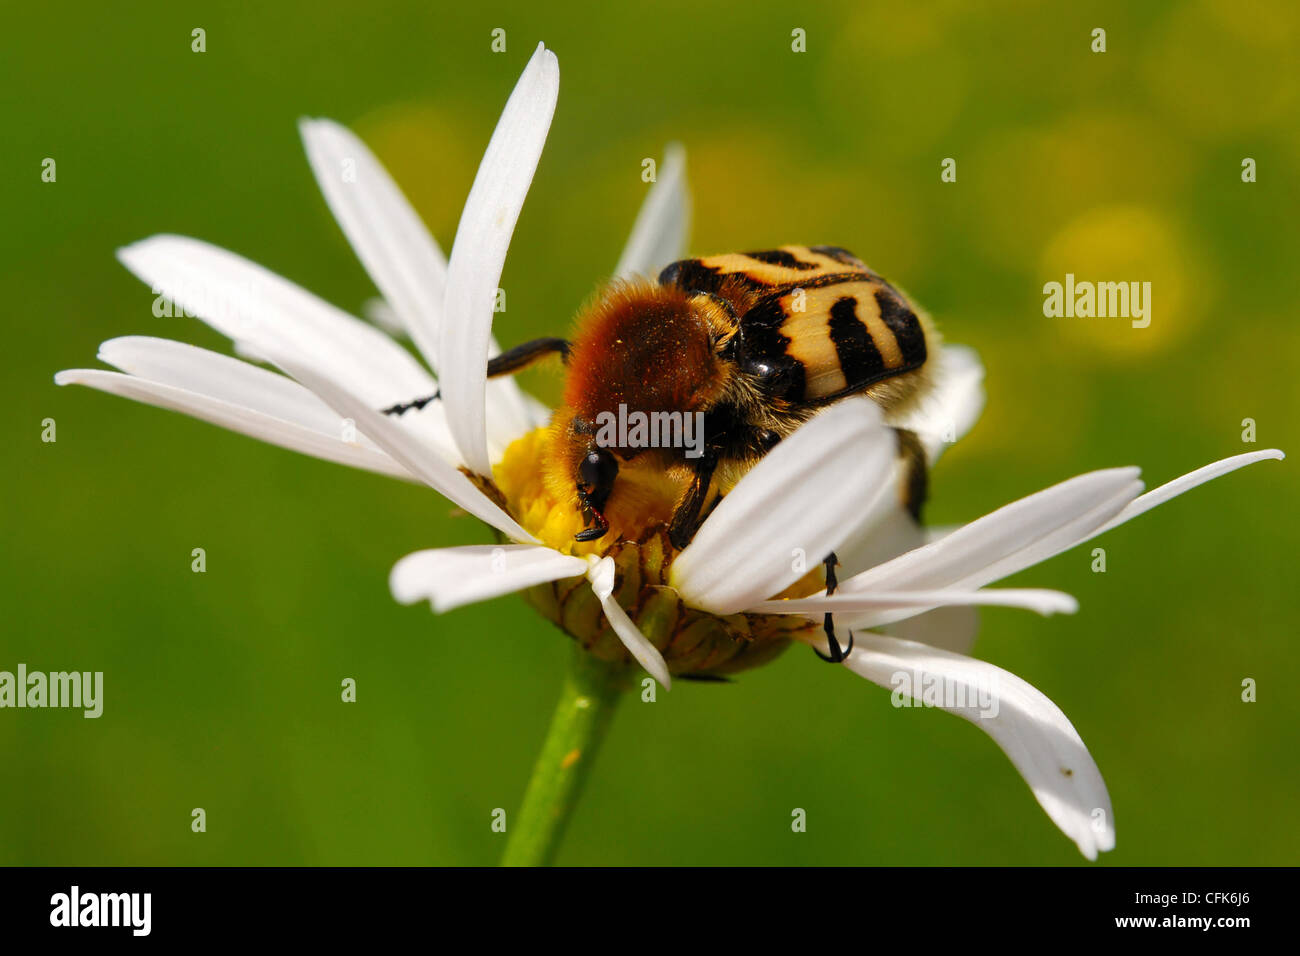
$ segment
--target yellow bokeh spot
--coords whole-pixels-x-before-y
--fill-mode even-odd
[[[363,116],[352,127],[376,155],[432,232],[449,245],[457,225],[464,200],[479,161],[475,151],[482,133],[444,111],[424,103],[406,103],[387,107]]]
[[[1038,254],[1059,225],[1097,205],[1139,203],[1180,196],[1192,169],[1186,148],[1134,114],[1106,111],[1084,111],[1069,114],[1045,126],[999,131],[983,140],[968,165],[982,172],[970,180],[977,220],[971,224],[985,253],[1009,268],[1021,269]]]
[[[1150,321],[1146,327],[1133,327],[1133,321],[1147,321],[1135,316],[1075,316],[1043,317],[1066,339],[1114,356],[1142,355],[1167,347],[1203,320],[1214,286],[1206,270],[1197,268],[1193,255],[1172,224],[1153,210],[1138,205],[1120,204],[1090,210],[1071,221],[1050,240],[1042,254],[1038,275],[1042,282],[1064,283],[1070,273],[1077,290],[1082,283],[1138,283],[1143,295],[1148,287],[1151,298],[1143,303]],[[1135,302],[1130,302],[1130,312],[1136,312]]]

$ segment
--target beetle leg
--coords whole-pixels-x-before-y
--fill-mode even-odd
[[[823,655],[817,648],[813,648],[815,654],[824,661],[832,663],[840,663],[847,658],[853,649],[853,634],[849,632],[847,647],[842,649],[836,637],[832,612],[827,612],[824,616],[823,626],[829,647],[830,655]],[[838,583],[835,569],[838,564],[837,556],[832,552],[824,560],[826,587],[827,596],[834,594]]]
[[[440,392],[437,391],[429,396],[408,402],[398,403],[382,410],[382,413],[386,415],[395,415],[399,416],[410,410],[418,410],[423,409],[426,405],[440,397]]]
[[[514,347],[501,353],[490,360],[487,367],[487,378],[493,378],[517,372],[552,354],[559,353],[567,363],[570,346],[569,341],[558,338],[540,338]],[[440,397],[440,392],[436,391],[432,395],[411,401],[398,403],[382,410],[383,414],[399,416],[410,410],[419,410]]]
[[[546,337],[533,340],[519,345],[500,353],[488,362],[487,375],[491,378],[519,371],[552,354],[559,353],[562,359],[567,363],[571,344],[563,338]]]
[[[699,526],[702,507],[708,491],[717,462],[713,454],[705,453],[695,464],[691,483],[684,497],[675,510],[669,528],[670,541],[673,547],[680,550],[687,546]]]

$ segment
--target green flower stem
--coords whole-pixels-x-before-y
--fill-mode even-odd
[[[502,866],[547,866],[553,861],[567,823],[579,797],[587,775],[605,735],[623,689],[629,682],[629,667],[606,663],[575,646],[552,720],[524,796],[522,808],[510,824]]]

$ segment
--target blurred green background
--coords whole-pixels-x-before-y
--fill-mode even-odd
[[[314,3],[9,5],[0,51],[4,228],[0,272],[9,335],[0,392],[7,437],[0,517],[0,669],[104,670],[105,715],[88,721],[75,711],[0,710],[0,864],[490,864],[503,849],[489,814],[517,809],[570,646],[514,597],[440,616],[394,603],[385,583],[394,560],[417,548],[487,539],[428,490],[308,459],[172,414],[50,380],[58,368],[94,366],[99,341],[134,332],[227,348],[195,319],[153,317],[153,295],[113,260],[115,247],[160,231],[196,235],[249,256],[355,313],[375,292],[318,195],[294,126],[298,115],[330,116],[358,130],[399,180],[445,248],[499,110],[537,40],[558,52],[563,80],[556,119],[505,270],[510,309],[496,324],[505,344],[559,331],[614,263],[644,192],[640,160],[684,141],[695,200],[694,253],[824,242],[850,247],[931,311],[949,340],[976,346],[988,368],[986,414],[935,471],[930,521],[961,522],[1082,470],[1139,463],[1152,485],[1217,458],[1271,445],[1300,453],[1297,299],[1300,15],[1294,3],[985,3],[662,5],[652,10],[577,4]],[[1119,846],[1103,864],[1297,864],[1297,550],[1300,546],[1293,461],[1260,465],[1195,492],[1106,537],[1109,573],[1091,574],[1089,548],[1076,549],[1011,581],[1077,593],[1081,613],[1051,620],[989,609],[975,653],[1031,680],[1067,712],[1099,763],[1114,801]],[[624,703],[559,859],[568,863],[1082,864],[996,746],[974,727],[940,712],[891,709],[887,693],[798,649],[729,686],[683,684],[656,704]],[[1113,319],[1045,319],[1041,285],[1064,276],[1153,281],[1154,320],[1146,331]],[[554,401],[559,377],[539,371],[524,384]],[[358,703],[339,702],[342,678],[358,681]],[[791,808],[808,810],[808,832],[791,833]],[[1240,181],[1242,157],[1258,161],[1258,183]],[[1107,29],[1107,53],[1090,53],[1092,28]],[[940,183],[942,158],[957,159],[957,183]],[[207,833],[190,832],[191,808],[206,808]],[[190,572],[193,547],[207,549],[207,573]],[[40,182],[42,158],[57,160],[57,183]],[[44,418],[57,419],[57,444],[39,440]],[[1245,417],[1257,421],[1259,444],[1242,445]],[[207,52],[190,52],[192,28],[207,30]],[[1257,703],[1239,699],[1245,677],[1258,681]],[[495,27],[507,30],[507,52],[489,51]],[[791,52],[793,28],[807,31],[807,53]]]

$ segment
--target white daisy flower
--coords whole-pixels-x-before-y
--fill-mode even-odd
[[[135,336],[105,341],[98,357],[121,371],[83,369],[58,372],[56,383],[85,385],[176,411],[309,455],[428,485],[500,534],[499,543],[421,551],[401,559],[391,571],[391,591],[404,604],[428,600],[437,611],[520,591],[593,654],[608,660],[634,659],[667,688],[673,674],[719,674],[761,664],[796,640],[829,651],[819,622],[828,611],[855,642],[843,665],[873,682],[957,713],[984,729],[1012,760],[1049,816],[1090,860],[1115,844],[1110,801],[1100,773],[1073,726],[1052,702],[1018,677],[964,654],[974,637],[974,604],[1013,605],[1046,614],[1077,609],[1069,594],[1033,589],[987,590],[987,585],[1075,546],[1205,481],[1281,452],[1271,450],[1225,459],[1144,494],[1135,468],[1088,473],[1029,496],[932,541],[900,506],[896,491],[901,475],[893,426],[918,434],[930,461],[972,425],[982,406],[982,368],[971,350],[945,347],[931,398],[905,416],[886,417],[865,397],[838,402],[784,440],[730,490],[684,550],[674,553],[655,513],[612,515],[612,532],[599,542],[573,542],[582,519],[546,491],[536,463],[547,452],[546,409],[508,378],[488,380],[494,299],[510,238],[543,148],[558,95],[558,63],[540,44],[505,106],[467,199],[449,261],[379,162],[351,132],[327,120],[303,120],[301,129],[309,160],[331,210],[383,298],[366,309],[380,325],[405,332],[428,364],[423,366],[394,338],[235,254],[187,237],[157,236],[119,251],[130,271],[231,339],[238,354],[273,363],[288,375],[175,341]],[[682,151],[673,148],[665,159],[614,273],[652,274],[683,254],[689,213]],[[845,568],[837,592],[827,596],[816,568],[833,552]],[[441,399],[397,417],[380,411],[437,392]]]

